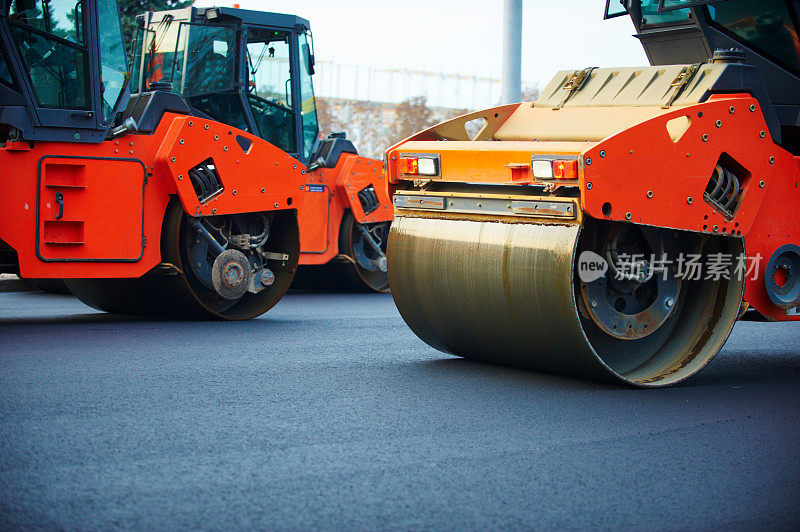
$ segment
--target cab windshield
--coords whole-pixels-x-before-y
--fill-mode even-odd
[[[247,92],[247,100],[254,119],[257,135],[285,151],[293,153],[297,151],[295,141],[295,124],[292,100],[291,65],[290,56],[291,32],[248,27],[247,56],[248,73]]]
[[[13,79],[9,68],[3,52],[4,51],[0,50],[0,82],[1,82],[13,87],[14,85]]]
[[[80,0],[17,0],[12,2],[8,14],[11,34],[30,80],[38,106],[48,108],[88,110],[90,106],[89,57],[84,37],[85,22]]]
[[[307,159],[310,155],[314,144],[319,134],[319,131],[312,77],[313,71],[313,54],[311,49],[310,40],[306,34],[301,34],[299,38],[300,60],[300,77],[301,113],[303,133],[303,154]]]
[[[103,115],[105,124],[114,119],[114,110],[125,86],[129,80],[129,74],[127,66],[127,58],[120,21],[120,17],[116,0],[98,0],[98,10],[99,47],[101,67],[101,91],[103,102]]]
[[[85,33],[86,23],[82,0],[16,0],[11,3],[8,14],[12,38],[25,65],[38,105],[45,108],[90,110],[89,56]],[[118,9],[116,0],[98,0],[98,34],[101,75],[99,91],[102,97],[102,111],[104,124],[114,119],[114,112],[129,78]]]
[[[800,39],[798,39],[797,22],[792,16],[784,0],[730,0],[707,6],[710,18],[716,27],[730,36],[795,73],[800,73]]]
[[[147,91],[150,82],[163,80],[172,81],[173,89],[184,97],[191,107],[215,120],[238,128],[258,136],[286,152],[307,159],[319,134],[315,101],[312,83],[313,57],[309,36],[296,30],[247,25],[237,27],[214,24],[190,23],[173,19],[169,14],[139,30],[135,46],[134,71],[137,89]],[[237,39],[242,37],[241,29],[247,37],[239,43]]]
[[[668,10],[662,10],[660,0],[640,0],[640,19],[642,27],[652,27],[691,23],[691,11],[687,8]]]

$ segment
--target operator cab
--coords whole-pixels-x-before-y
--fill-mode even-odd
[[[128,85],[129,77],[118,9],[116,0],[0,0],[0,143],[9,140],[49,140],[65,142],[101,142],[128,100]]]
[[[170,88],[184,97],[194,113],[241,129],[262,138],[301,161],[308,162],[319,132],[312,81],[314,58],[312,49],[309,21],[296,16],[228,8],[195,8],[147,13],[139,18],[140,27],[134,48],[133,91],[145,92],[153,88]]]
[[[637,30],[636,36],[642,43],[651,65],[683,64],[707,62],[711,61],[715,51],[737,49],[744,52],[740,74],[741,79],[761,104],[769,123],[773,108],[777,123],[770,127],[774,141],[795,154],[800,152],[800,107],[797,103],[797,95],[800,91],[800,3],[796,0],[606,0],[605,19],[629,14]],[[729,93],[734,91],[734,82],[732,74]]]

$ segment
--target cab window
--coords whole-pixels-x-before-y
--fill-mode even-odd
[[[99,13],[98,18],[101,70],[101,91],[103,102],[103,114],[105,123],[110,122],[114,117],[114,109],[129,78],[127,66],[127,60],[120,22],[120,18],[116,0],[98,0]]]
[[[668,26],[691,23],[690,12],[688,8],[659,12],[659,0],[642,0],[640,4],[640,18],[642,27]]]
[[[74,0],[16,0],[11,3],[9,16],[11,19],[36,29],[75,43],[83,43],[83,22],[81,10],[82,2]]]
[[[247,85],[247,98],[257,129],[256,134],[265,140],[289,153],[297,153],[295,133],[295,119],[292,100],[291,65],[290,57],[291,33],[251,27],[248,31],[247,50],[247,63],[249,74]]]
[[[795,73],[800,73],[800,42],[798,38],[796,22],[792,18],[785,0],[740,0],[716,3],[706,8],[714,25],[730,36]]]
[[[1,82],[9,86],[14,86],[13,79],[6,59],[2,50],[0,50],[0,82]]]
[[[169,81],[174,81],[174,88],[181,90],[182,70],[178,69],[177,81],[174,76],[173,65],[178,53],[181,57],[181,65],[185,46],[179,39],[179,34],[185,37],[188,31],[185,22],[176,21],[172,15],[166,14],[158,21],[153,23],[149,28],[139,27],[136,31],[133,51],[132,72],[133,85],[132,92],[143,92],[148,90],[150,83],[164,80]]]
[[[250,132],[246,119],[244,115],[239,93],[214,93],[190,97],[188,99],[191,106],[217,121],[224,123],[242,130]]]
[[[181,24],[181,36],[175,54],[175,78],[172,82],[185,94],[197,94],[229,89],[234,81],[236,54],[235,32],[233,28],[185,24]],[[184,64],[184,48],[186,60]]]
[[[24,63],[39,106],[49,108],[76,109],[85,110],[90,108],[89,84],[88,51],[84,45],[84,15],[81,8],[82,2],[73,0],[16,0],[12,4],[8,15],[12,37]]]
[[[707,4],[714,2],[725,1],[723,0],[660,0],[661,6],[662,11],[695,6]]]
[[[617,17],[625,15],[629,13],[630,0],[606,0],[606,3],[604,15],[604,19],[608,19]]]
[[[319,133],[317,114],[314,95],[312,78],[313,58],[310,45],[309,40],[306,34],[301,34],[299,38],[300,60],[300,78],[301,110],[303,133],[303,151],[304,161],[310,157],[311,151]]]

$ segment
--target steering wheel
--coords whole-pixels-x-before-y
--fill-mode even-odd
[[[35,68],[41,65],[51,56],[57,51],[59,44],[54,44],[47,52],[43,54],[34,62],[30,63],[29,68]]]
[[[253,99],[260,103],[264,103],[272,107],[285,113],[291,114],[292,110],[280,103],[263,98],[253,94],[249,94],[248,97]],[[274,114],[274,112],[270,114]]]

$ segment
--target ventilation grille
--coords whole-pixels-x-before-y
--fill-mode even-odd
[[[222,192],[223,188],[214,164],[212,159],[210,158],[191,169],[188,173],[192,184],[197,195],[198,199],[201,204],[206,202],[213,197]]]
[[[726,218],[731,219],[738,208],[742,194],[742,179],[732,170],[728,168],[722,163],[717,164],[704,193],[704,198],[706,202],[723,214]]]
[[[358,197],[365,215],[369,214],[377,209],[380,204],[374,188],[371,184],[358,192]]]

